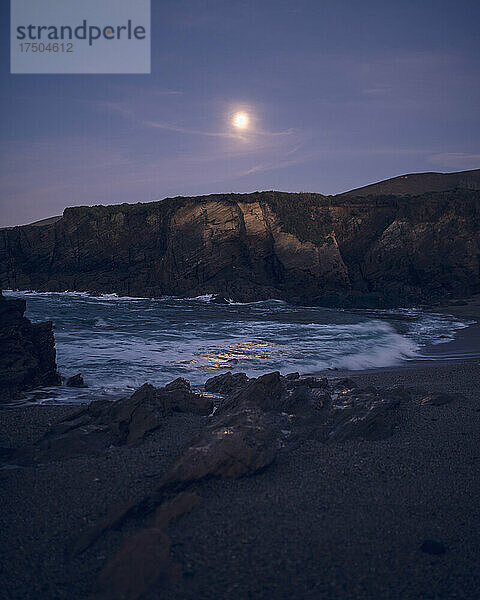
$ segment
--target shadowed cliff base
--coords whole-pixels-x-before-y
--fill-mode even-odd
[[[332,306],[390,306],[426,303],[473,294],[480,291],[480,192],[477,188],[478,171],[467,174],[434,174],[434,183],[430,184],[432,174],[404,176],[427,189],[453,185],[455,189],[425,192],[420,195],[330,196],[302,193],[264,192],[202,196],[191,198],[172,198],[145,204],[68,208],[61,218],[42,225],[16,227],[0,230],[0,277],[6,288],[45,291],[69,290],[114,293],[121,295],[153,297],[172,295],[185,297],[211,293],[239,301],[279,298],[293,303]]]

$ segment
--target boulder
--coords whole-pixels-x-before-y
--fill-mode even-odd
[[[401,389],[382,391],[376,390],[372,391],[356,388],[352,390],[347,390],[341,395],[335,399],[329,425],[329,430],[327,436],[328,440],[338,442],[356,438],[362,438],[368,440],[377,440],[384,439],[392,435],[396,422],[396,416],[397,410],[402,400],[409,398],[409,393]]]
[[[285,379],[290,380],[297,380],[300,378],[300,374],[297,372],[293,372],[285,375]]]
[[[83,388],[87,387],[87,386],[84,381],[83,377],[81,373],[80,373],[68,378],[66,382],[66,385],[70,387],[81,388]]]
[[[188,380],[184,378],[180,377],[165,385],[164,390],[169,391],[179,390],[189,391],[191,388],[189,380]]]
[[[240,411],[227,415],[206,428],[189,446],[168,472],[161,486],[184,485],[209,477],[236,478],[247,475],[251,475],[269,465],[275,459],[277,452],[277,432],[260,409],[251,407],[245,407]]]
[[[22,396],[22,392],[44,387],[61,384],[61,378],[57,371],[55,345],[52,321],[33,324],[24,315],[26,308],[26,302],[22,299],[6,299],[0,291],[0,402],[14,400]]]
[[[239,373],[233,374],[230,371],[211,378],[206,381],[204,386],[206,391],[215,393],[228,394],[238,387],[242,387],[248,383],[249,379],[245,373]]]

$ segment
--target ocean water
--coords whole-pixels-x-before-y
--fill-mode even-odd
[[[34,322],[49,320],[54,321],[58,368],[65,378],[81,371],[89,388],[78,390],[64,386],[34,392],[28,395],[27,402],[83,402],[107,397],[113,399],[126,395],[147,381],[155,385],[162,385],[179,376],[186,377],[195,385],[201,384],[209,377],[229,370],[235,372],[243,371],[252,376],[270,371],[312,373],[327,369],[361,369],[399,365],[406,361],[422,358],[422,349],[427,345],[443,343],[453,339],[457,330],[467,327],[472,322],[460,321],[452,316],[413,309],[353,311],[293,306],[278,300],[250,303],[215,304],[208,295],[190,299],[168,297],[157,299],[118,297],[113,294],[94,296],[82,292],[46,293],[9,291],[4,294],[8,297],[24,297],[27,301],[27,316]]]

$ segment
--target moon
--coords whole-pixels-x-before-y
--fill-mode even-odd
[[[248,114],[244,112],[237,112],[233,115],[232,122],[232,123],[235,128],[241,129],[245,129],[249,126],[250,119]]]

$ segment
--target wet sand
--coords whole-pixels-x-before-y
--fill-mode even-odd
[[[327,445],[315,439],[308,440],[256,476],[235,480],[208,480],[196,486],[203,503],[170,529],[174,558],[180,566],[181,578],[177,583],[159,585],[146,600],[269,599],[475,599],[480,588],[480,359],[411,364],[406,367],[348,374],[361,383],[386,388],[401,384],[411,391],[411,400],[402,403],[393,437],[379,441],[350,441]],[[68,554],[79,534],[107,513],[110,506],[139,497],[153,489],[164,472],[209,417],[176,414],[138,448],[112,448],[101,457],[81,457],[24,468],[7,468],[0,471],[2,506],[0,513],[0,599],[88,599],[94,581],[106,559],[117,550],[121,541],[139,525],[132,521],[119,531],[110,532],[79,557],[72,559]],[[37,439],[55,421],[76,408],[37,406],[1,410],[0,414],[0,447],[15,447]],[[427,393],[438,391],[456,393],[455,402],[442,406],[426,406],[420,402]],[[423,552],[421,546],[427,539],[441,543],[446,551],[438,555]]]

